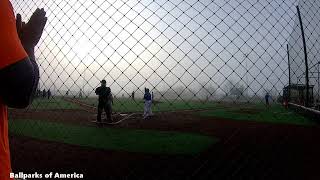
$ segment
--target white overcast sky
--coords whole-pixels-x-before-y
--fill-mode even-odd
[[[159,90],[165,90],[169,88],[187,87],[191,89],[196,89],[202,86],[213,86],[219,89],[223,89],[227,81],[231,81],[250,84],[248,92],[262,94],[271,89],[279,91],[288,83],[288,72],[286,47],[296,19],[296,0],[227,0],[216,0],[212,1],[204,0],[171,1],[163,0],[124,1],[116,0],[111,1],[101,0],[17,0],[12,2],[16,13],[20,13],[27,19],[36,7],[44,7],[48,16],[48,22],[36,53],[41,66],[41,85],[63,90],[70,89],[76,91],[84,87],[86,91],[91,91],[98,85],[100,80],[105,78],[115,94],[122,94],[124,90],[129,93],[138,88],[142,90],[145,86]]]

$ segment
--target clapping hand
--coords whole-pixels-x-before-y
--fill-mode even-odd
[[[22,44],[24,48],[30,56],[29,52],[31,51],[33,54],[34,47],[36,46],[40,39],[47,21],[46,13],[43,8],[41,9],[37,8],[35,12],[32,15],[28,23],[23,22],[20,14],[17,14],[16,23],[17,32],[20,38]]]

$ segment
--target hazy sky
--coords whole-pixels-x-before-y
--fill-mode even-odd
[[[293,0],[231,0],[227,1],[221,0],[210,1],[206,0],[199,1],[193,0],[184,1],[150,0],[139,1],[133,0],[128,1],[82,0],[40,0],[36,1],[26,0],[11,1],[16,11],[28,18],[36,7],[45,7],[48,17],[48,22],[36,53],[38,60],[41,64],[41,86],[64,90],[69,89],[77,91],[81,88],[91,92],[98,85],[100,80],[105,78],[115,94],[122,94],[124,90],[129,93],[138,88],[142,89],[146,86],[162,91],[171,88],[186,87],[193,89],[212,86],[219,89],[217,93],[226,92],[225,85],[229,80],[243,84],[249,83],[248,94],[258,93],[262,94],[271,89],[279,91],[288,83],[288,78],[286,45],[294,26],[297,1]]]

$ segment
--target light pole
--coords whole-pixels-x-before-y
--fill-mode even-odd
[[[318,91],[317,95],[318,93],[317,103],[319,103],[320,99],[320,60],[317,64],[318,66],[317,76],[318,74],[317,78],[318,86],[317,89],[318,87]]]
[[[248,91],[249,87],[247,74],[248,72],[248,64],[247,60],[249,56],[249,53],[245,53],[244,55],[245,65],[246,70],[245,75],[245,79],[246,87],[247,85],[246,91]],[[248,94],[247,92],[246,94]]]
[[[84,66],[83,77],[83,83],[82,90],[81,88],[79,93],[81,93],[84,98],[85,96],[85,92],[86,78],[86,72],[87,66],[85,64],[84,62],[84,64],[85,68]]]
[[[88,60],[89,53],[87,52],[84,58],[84,62],[83,63],[84,67],[83,74],[83,81],[82,90],[80,87],[80,93],[82,93],[82,96],[85,97],[86,97],[85,94],[85,86],[87,82],[86,79],[86,71],[88,67],[86,64],[86,60],[87,62]]]
[[[305,37],[304,29],[302,20],[300,12],[299,6],[296,6],[299,19],[301,31],[302,37],[303,46],[304,52],[305,68],[306,69],[305,72],[306,72],[305,74],[306,84],[305,84],[307,89],[306,90],[306,98],[307,96],[305,103],[306,107],[309,107],[309,71],[308,64],[307,47]]]

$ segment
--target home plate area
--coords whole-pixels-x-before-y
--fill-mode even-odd
[[[101,123],[96,120],[97,114],[94,114],[94,115],[92,119],[94,119],[90,122],[98,124],[115,125],[116,125],[121,123],[127,120],[129,120],[138,119],[139,117],[142,118],[142,115],[138,113],[113,113],[112,116],[112,120],[107,120],[106,118],[106,114],[104,113],[103,112],[101,120],[102,119]]]

